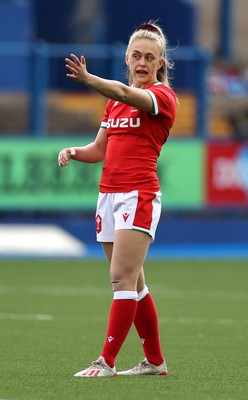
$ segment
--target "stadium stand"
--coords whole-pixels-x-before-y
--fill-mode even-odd
[[[68,181],[57,166],[57,147],[73,136],[82,137],[82,142],[97,131],[102,116],[106,100],[94,93],[85,90],[65,78],[64,57],[70,54],[71,49],[78,54],[87,50],[88,65],[91,71],[108,78],[124,79],[124,71],[122,47],[130,32],[139,20],[158,17],[149,13],[148,0],[117,2],[110,0],[88,0],[82,1],[48,0],[24,1],[0,0],[0,129],[1,153],[0,178],[1,198],[0,221],[7,223],[48,223],[53,222],[83,240],[95,241],[95,234],[92,219],[93,203],[86,195],[87,211],[78,200],[76,208],[73,199],[79,199],[79,191],[97,187],[97,171],[88,168],[78,174],[71,169],[62,169],[73,173]],[[177,140],[168,142],[166,157],[162,158],[161,181],[165,188],[166,204],[158,234],[158,244],[164,245],[165,238],[170,245],[196,243],[211,243],[212,251],[216,244],[224,242],[231,248],[241,243],[247,251],[247,229],[243,216],[247,222],[247,174],[241,172],[247,170],[247,150],[239,143],[248,137],[248,54],[246,50],[248,34],[247,13],[247,0],[152,0],[152,10],[159,9],[160,19],[170,40],[172,58],[175,62],[173,85],[179,99],[176,121],[171,136]],[[225,161],[235,183],[234,191],[231,183],[219,200],[218,164],[226,153],[218,152],[219,141],[229,150]],[[228,37],[223,38],[220,7],[232,3],[234,8]],[[13,155],[8,154],[4,145],[6,137],[13,145]],[[125,24],[120,24],[114,13],[121,14]],[[223,47],[223,39],[228,39],[229,48]],[[48,202],[44,207],[42,195],[47,196]],[[69,203],[62,198],[69,193]],[[80,25],[81,17],[84,21],[84,30]],[[41,146],[36,146],[39,141],[45,139]],[[233,197],[227,202],[230,192]],[[14,142],[18,135],[21,140]],[[177,254],[177,248],[171,251]]]
[[[108,18],[104,20],[104,8],[109,6],[107,0],[87,2],[80,9],[80,13],[92,21],[90,28],[95,33],[90,36],[84,32],[79,33],[71,27],[65,15],[72,12],[75,1],[71,2],[69,10],[65,2],[61,3],[60,10],[61,18],[58,18],[56,30],[49,23],[57,3],[38,0],[35,5],[30,1],[18,2],[0,0],[0,51],[2,58],[0,69],[0,111],[3,116],[0,123],[0,133],[9,135],[17,133],[23,135],[30,131],[30,106],[32,100],[29,95],[30,85],[30,70],[31,66],[27,48],[22,51],[18,45],[20,41],[26,45],[36,39],[51,42],[66,42],[69,38],[96,41],[101,42],[111,37],[120,42],[126,40],[129,27],[135,25],[136,17],[135,12],[131,13],[128,23],[121,28],[115,23],[109,24],[110,20],[115,21],[114,14],[124,6],[119,4],[109,8]],[[49,135],[69,129],[77,134],[92,131],[98,127],[101,113],[104,104],[98,97],[88,93],[76,94],[81,90],[65,80],[61,58],[59,61],[49,57],[49,92],[43,95],[48,119],[45,125]],[[170,19],[167,8],[161,10],[161,19],[165,24],[172,47],[177,45],[184,46],[200,44],[211,51],[213,55],[213,62],[220,64],[220,4],[225,4],[224,0],[222,2],[198,0],[186,1],[180,0],[176,1],[166,0],[167,4],[170,8]],[[210,91],[210,96],[206,109],[207,125],[209,137],[228,138],[235,136],[236,126],[225,109],[233,109],[238,103],[245,112],[247,108],[247,85],[246,75],[247,55],[243,50],[246,45],[248,31],[244,10],[246,6],[246,0],[236,0],[233,14],[232,31],[233,36],[232,59],[224,61],[222,71],[235,60],[240,86],[245,87],[243,94],[233,93],[234,85],[226,93],[214,93]],[[195,73],[189,74],[188,70],[191,66],[184,71],[179,62],[176,66],[174,85],[180,99],[177,115],[177,119],[173,130],[174,134],[182,137],[193,136],[197,133],[197,119],[199,115],[199,99],[195,92],[194,84],[195,80]],[[188,23],[178,23],[176,29],[172,17],[177,14],[182,15],[187,19]],[[97,6],[101,12],[102,24],[93,17]],[[149,18],[148,10],[140,18]],[[129,8],[125,2],[125,7],[122,11],[127,13]],[[105,69],[109,70],[105,61],[101,63]],[[135,8],[139,7],[139,1],[135,3]],[[12,24],[5,23],[12,19]],[[13,24],[19,29],[12,29]],[[84,12],[87,4],[87,13]]]

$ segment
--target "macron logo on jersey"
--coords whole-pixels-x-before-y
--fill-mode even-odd
[[[118,118],[114,119],[109,118],[107,124],[107,128],[135,128],[140,127],[141,123],[140,118]]]

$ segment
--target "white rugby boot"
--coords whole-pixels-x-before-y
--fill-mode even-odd
[[[100,356],[96,361],[92,362],[92,364],[87,368],[81,371],[78,372],[73,376],[78,377],[87,377],[85,378],[92,377],[106,377],[115,376],[117,375],[115,366],[112,368],[106,364],[106,362],[103,356]]]
[[[119,375],[168,375],[168,371],[165,360],[161,365],[157,366],[154,366],[156,365],[149,363],[147,359],[146,358],[136,366],[133,368],[125,371],[121,371],[116,374]]]

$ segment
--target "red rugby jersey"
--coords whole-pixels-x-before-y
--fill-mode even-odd
[[[107,104],[101,126],[107,129],[107,148],[100,183],[100,191],[104,193],[127,192],[134,190],[147,190],[156,192],[160,189],[157,174],[157,160],[160,154],[161,148],[167,139],[175,118],[176,100],[176,96],[172,89],[159,82],[157,82],[144,88],[151,95],[154,106],[154,113],[150,113],[122,103],[114,100],[109,100]]]

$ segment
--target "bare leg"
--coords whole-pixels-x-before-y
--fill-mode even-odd
[[[110,265],[111,263],[113,248],[113,243],[111,242],[107,243],[102,243],[102,246],[106,256],[109,262]],[[145,285],[145,278],[143,266],[142,265],[141,270],[138,278],[137,285],[137,292],[139,293],[144,289]]]
[[[143,273],[143,264],[146,257],[150,242],[150,237],[145,233],[132,230],[119,230],[115,232],[115,238],[112,255],[110,269],[110,275],[114,292],[120,290],[137,290],[137,284],[142,285]]]
[[[135,317],[137,308],[137,286],[143,263],[145,259],[150,242],[150,238],[146,233],[128,230],[120,230],[115,232],[115,236],[114,245],[104,243],[103,247],[109,260],[111,259],[110,268],[110,274],[114,296],[110,311],[109,319],[106,338],[101,354],[105,359],[109,366],[113,367],[117,355],[130,329]]]
[[[113,243],[111,242],[103,242],[105,243],[101,243],[106,256],[109,262],[110,265],[111,263],[113,248]]]

